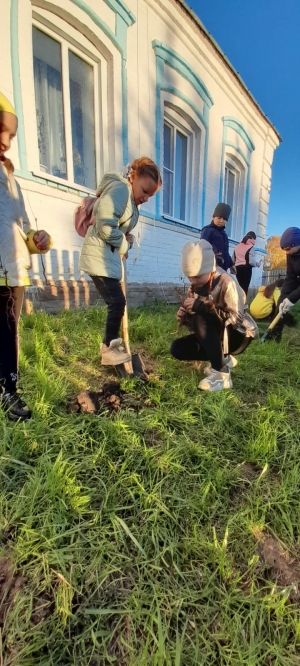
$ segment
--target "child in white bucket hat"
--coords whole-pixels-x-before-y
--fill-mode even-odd
[[[230,369],[236,365],[238,361],[233,357],[242,353],[257,334],[257,326],[250,316],[244,313],[244,303],[243,292],[235,280],[221,268],[216,266],[215,256],[211,245],[205,240],[201,240],[195,243],[189,242],[182,249],[182,271],[191,283],[190,293],[177,313],[177,318],[180,323],[186,325],[190,330],[190,334],[174,341],[171,347],[171,353],[176,360],[187,361],[209,361],[210,365],[207,370],[207,377],[200,382],[199,389],[209,391],[218,391],[232,387]]]

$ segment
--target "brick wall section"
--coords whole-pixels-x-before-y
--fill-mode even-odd
[[[91,281],[84,280],[56,281],[51,280],[47,285],[41,281],[36,280],[34,286],[26,289],[23,309],[26,314],[30,314],[34,311],[44,311],[50,314],[55,314],[62,310],[86,307],[97,303],[104,306],[104,303],[100,297],[94,285]],[[183,286],[170,283],[166,283],[162,285],[153,283],[152,284],[146,283],[141,284],[135,283],[129,283],[128,288],[128,303],[129,307],[139,307],[145,304],[152,304],[156,301],[163,301],[169,304],[174,303],[179,303],[179,298],[175,288]]]

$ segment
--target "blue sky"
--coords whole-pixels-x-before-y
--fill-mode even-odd
[[[300,226],[300,0],[187,0],[188,3],[217,42],[234,67],[239,73],[266,115],[276,127],[283,140],[274,155],[271,197],[268,220],[268,235],[279,234],[288,226]]]

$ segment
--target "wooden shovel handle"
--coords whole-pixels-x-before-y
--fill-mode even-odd
[[[269,326],[267,330],[269,330],[268,331],[273,329],[280,319],[281,319],[282,315],[279,311],[278,313]]]
[[[122,320],[122,335],[124,346],[126,353],[131,354],[129,340],[128,317],[128,312],[126,296],[126,287],[127,283],[126,276],[126,260],[123,256],[123,281],[121,282],[121,286],[125,299],[125,307],[124,314]]]
[[[271,331],[282,317],[282,314],[279,312],[264,333],[260,340],[262,342],[264,342],[268,335],[269,331]]]

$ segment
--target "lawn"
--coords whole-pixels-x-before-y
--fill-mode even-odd
[[[299,498],[300,466],[300,338],[298,329],[286,329],[282,344],[253,342],[232,373],[234,389],[216,394],[198,392],[199,373],[194,366],[177,363],[169,357],[169,347],[176,327],[174,307],[159,305],[152,309],[142,309],[131,312],[131,336],[134,349],[143,349],[151,360],[153,375],[147,385],[131,380],[123,380],[124,399],[120,411],[88,415],[70,411],[66,408],[83,388],[99,389],[110,378],[99,366],[98,350],[106,311],[95,308],[52,316],[40,313],[23,318],[21,328],[21,376],[26,398],[34,410],[34,417],[26,424],[10,424],[0,410],[0,596],[0,666],[203,666],[290,666],[300,664],[300,596],[297,585],[300,578],[300,521]]]

